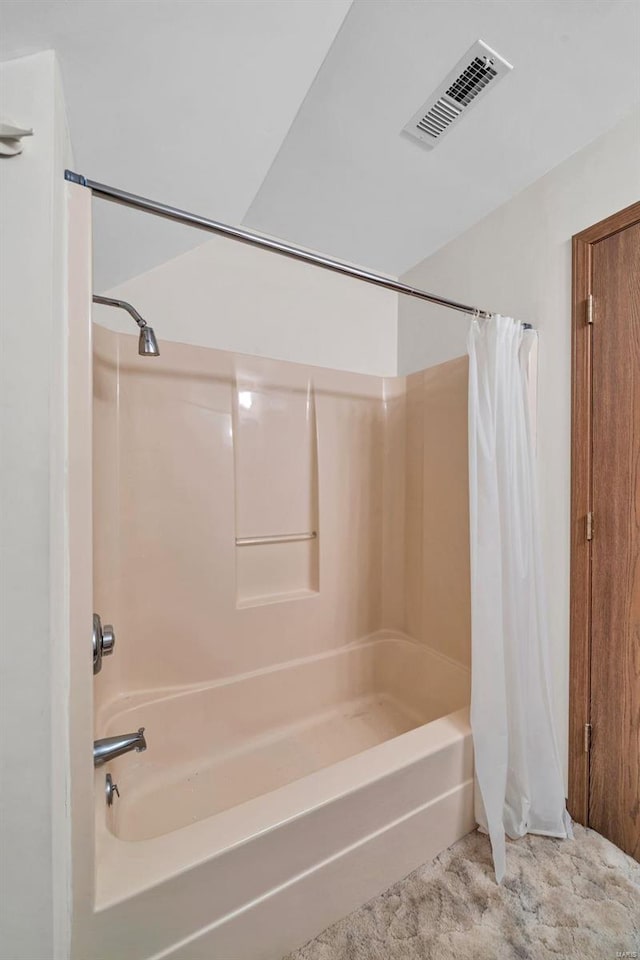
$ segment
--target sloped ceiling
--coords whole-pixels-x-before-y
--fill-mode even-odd
[[[55,48],[61,67],[76,169],[90,178],[231,223],[240,222],[272,162],[348,10],[350,0],[19,0],[0,2],[0,60]],[[94,277],[96,290],[105,290],[205,241],[207,235],[96,200],[94,204]],[[28,126],[28,118],[14,118]]]
[[[244,221],[252,227],[398,276],[615,124],[640,101],[640,6],[636,0],[472,0],[409,2],[356,0]],[[401,129],[476,39],[482,39],[515,66],[512,71],[430,152],[399,133]]]
[[[185,0],[4,0],[0,5],[0,59],[55,48],[61,65],[77,170],[92,178],[230,223],[239,223],[387,273],[399,275],[616,123],[640,100],[640,0],[353,0]],[[106,290],[207,240],[204,234],[96,200],[95,209],[95,289]],[[401,128],[474,41],[480,37],[515,65],[513,71],[430,153],[400,134]]]

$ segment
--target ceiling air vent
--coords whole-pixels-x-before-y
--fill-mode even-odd
[[[434,93],[419,109],[404,128],[405,132],[429,148],[434,147],[460,118],[490,89],[494,87],[499,79],[508,73],[513,67],[479,39],[452,70]]]

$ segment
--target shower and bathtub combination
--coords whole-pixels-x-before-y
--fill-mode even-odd
[[[473,828],[471,739],[469,726],[468,559],[465,464],[466,362],[457,360],[432,373],[394,380],[314,368],[163,341],[161,355],[152,361],[135,354],[135,338],[94,325],[94,595],[96,608],[113,620],[119,640],[95,681],[96,738],[117,745],[123,734],[144,729],[147,751],[128,750],[95,768],[98,921],[112,954],[141,959],[181,942],[176,957],[278,957]],[[131,924],[146,934],[132,939]],[[158,923],[158,895],[165,905]]]
[[[469,552],[468,361],[464,357],[406,377],[380,377],[252,356],[166,339],[157,325],[162,348],[134,305],[118,297],[94,297],[97,303],[127,311],[141,328],[138,350],[132,335],[93,324],[93,596],[95,612],[115,625],[115,633],[94,623],[94,656],[111,653],[94,677],[95,888],[90,936],[98,957],[117,956],[125,960],[276,959],[453,843],[475,826],[473,750],[469,717],[471,620]],[[69,173],[68,179],[103,197],[481,318],[492,315],[269,239],[143,200]]]

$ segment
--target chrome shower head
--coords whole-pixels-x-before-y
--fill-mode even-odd
[[[160,353],[156,337],[153,329],[148,326],[146,322],[131,304],[123,300],[96,295],[92,295],[93,302],[123,309],[128,312],[138,325],[140,329],[138,353],[142,356],[149,356],[158,357]]]
[[[153,328],[146,325],[140,328],[138,352],[140,356],[152,356],[157,357],[160,353],[156,337]]]

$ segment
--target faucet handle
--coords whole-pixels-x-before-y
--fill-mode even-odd
[[[93,673],[96,674],[101,670],[103,656],[107,656],[112,654],[115,646],[115,634],[113,626],[109,624],[102,625],[101,620],[99,615],[94,613],[93,618],[93,634],[92,638],[93,654]]]
[[[102,657],[107,656],[112,654],[115,646],[115,634],[113,626],[110,624],[105,624],[102,628],[102,639],[101,643],[102,649]]]

